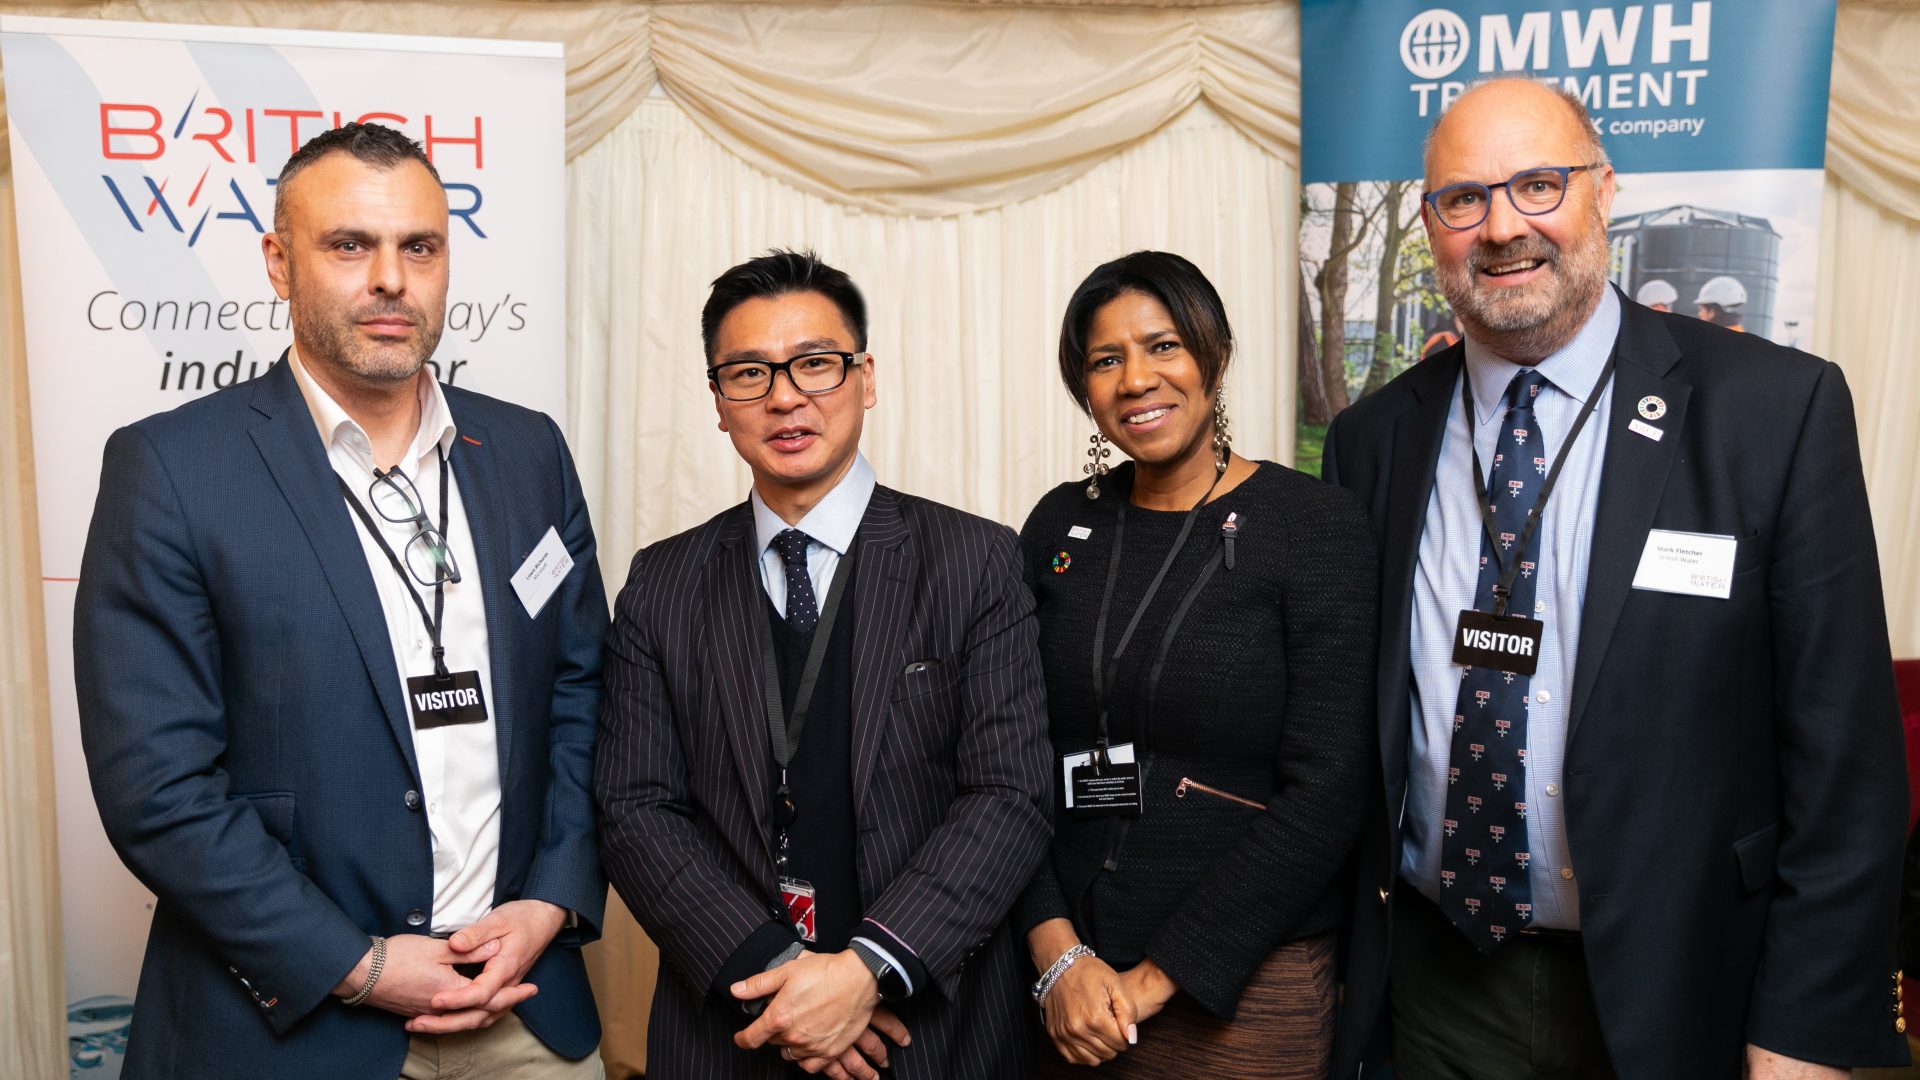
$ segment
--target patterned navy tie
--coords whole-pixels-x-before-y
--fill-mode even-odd
[[[794,631],[803,634],[810,633],[818,622],[819,615],[817,602],[808,570],[807,549],[811,538],[800,530],[788,528],[775,535],[772,545],[784,562],[786,577],[786,619]]]
[[[1454,715],[1441,861],[1441,907],[1477,948],[1488,953],[1528,924],[1532,916],[1526,812],[1526,770],[1528,676],[1473,666],[1464,672]],[[1548,467],[1533,404],[1547,380],[1536,371],[1522,370],[1510,383],[1504,401],[1505,414],[1486,488],[1503,561],[1522,560],[1512,586],[1509,613],[1531,616],[1538,577],[1538,528],[1523,552],[1517,544]],[[1483,531],[1475,609],[1491,613],[1502,563],[1491,557],[1493,542]]]

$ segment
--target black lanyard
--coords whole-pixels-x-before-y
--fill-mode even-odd
[[[444,661],[444,647],[442,642],[444,606],[444,575],[436,574],[433,614],[429,615],[424,602],[413,585],[413,579],[386,540],[370,514],[343,478],[336,473],[336,481],[342,493],[370,535],[386,556],[419,610],[433,646],[432,651],[436,678],[445,680],[451,677]],[[440,518],[439,531],[442,544],[448,543],[448,462],[443,448],[439,453],[440,485]],[[398,471],[398,466],[384,474],[376,468],[374,473],[376,481]]]
[[[1502,546],[1495,524],[1475,439],[1475,418],[1471,388],[1471,371],[1462,369],[1462,404],[1468,428],[1468,442],[1472,458],[1473,479],[1482,523],[1496,567],[1502,572],[1493,589],[1495,601],[1493,616],[1505,619],[1511,590],[1529,543],[1542,517],[1549,498],[1570,452],[1609,384],[1617,359],[1617,354],[1611,355],[1554,460],[1536,500],[1528,512],[1525,526],[1516,544],[1516,555],[1510,563],[1501,557]]]
[[[1118,660],[1125,652],[1142,618],[1163,584],[1173,564],[1181,553],[1199,514],[1224,476],[1224,471],[1218,471],[1206,492],[1185,515],[1179,532],[1150,585],[1134,610],[1110,658],[1105,655],[1104,646],[1124,545],[1124,535],[1130,496],[1120,499],[1104,589],[1092,649],[1098,729],[1096,760],[1103,765],[1106,748],[1110,745],[1109,706]]]
[[[854,546],[850,546],[835,568],[834,577],[814,631],[796,693],[792,715],[787,715],[782,698],[777,655],[765,602],[755,605],[762,658],[763,690],[771,751],[782,773],[775,791],[774,822],[781,834],[783,849],[786,829],[793,823],[795,811],[786,774],[797,749],[847,584],[852,577]]]

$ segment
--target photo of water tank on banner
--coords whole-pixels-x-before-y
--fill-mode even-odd
[[[565,424],[564,59],[559,44],[144,24],[0,16],[25,318],[51,703],[72,1077],[107,1080],[118,1075],[154,899],[121,864],[99,823],[79,738],[71,646],[76,583],[107,437],[123,425],[268,372],[292,339],[289,310],[267,278],[260,244],[273,223],[275,180],[294,148],[322,131],[354,120],[386,124],[422,142],[448,193],[453,271],[444,333],[430,362],[438,378],[547,412]]]
[[[1438,8],[1428,0],[1302,0],[1303,112],[1298,468],[1318,473],[1326,425],[1346,406],[1459,340],[1462,332],[1436,283],[1421,211],[1423,138],[1449,105],[1477,82],[1517,74],[1568,90],[1584,103],[1615,169],[1617,190],[1608,224],[1612,280],[1631,300],[1811,349],[1835,0],[1765,0],[1656,3],[1469,0]]]

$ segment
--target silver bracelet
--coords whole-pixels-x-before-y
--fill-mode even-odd
[[[1076,944],[1064,952],[1047,970],[1031,988],[1031,994],[1037,1006],[1044,1008],[1046,999],[1054,986],[1070,967],[1081,959],[1096,956],[1094,950],[1084,944]]]
[[[386,938],[381,936],[373,936],[369,971],[363,983],[355,995],[345,1000],[344,1004],[348,1006],[357,1006],[363,1003],[370,995],[384,967],[387,949]]]

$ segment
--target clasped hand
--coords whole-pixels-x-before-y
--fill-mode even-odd
[[[878,1080],[877,1068],[888,1067],[887,1039],[904,1048],[911,1040],[905,1027],[892,1012],[881,1005],[875,977],[851,950],[830,954],[804,952],[791,961],[731,986],[734,997],[743,1001],[772,997],[758,1018],[735,1036],[736,1045],[749,1050],[771,1045],[780,1046],[782,1055],[810,1074],[823,1073],[833,1080]]]
[[[385,965],[365,1004],[410,1018],[405,1026],[410,1033],[438,1035],[490,1026],[508,1011],[535,995],[538,987],[522,980],[556,934],[566,918],[564,909],[541,900],[519,900],[500,905],[478,921],[443,940],[425,935],[398,935],[387,938]],[[333,991],[340,997],[356,995],[371,965],[371,950]],[[482,970],[471,980],[454,970],[454,965],[483,964]]]
[[[1157,1014],[1171,997],[1176,985],[1148,958],[1122,974],[1097,957],[1087,956],[1074,963],[1059,977],[1045,998],[1044,1015],[1047,1032],[1061,1056],[1070,1063],[1091,1066],[1112,1060],[1138,1041],[1138,1024]]]

